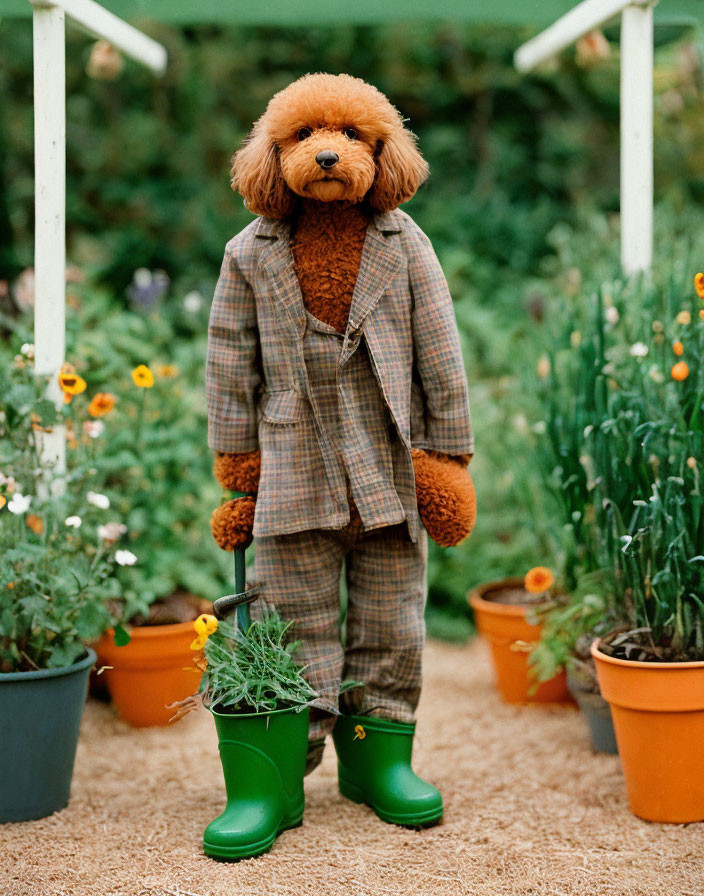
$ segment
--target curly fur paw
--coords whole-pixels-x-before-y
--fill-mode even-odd
[[[261,468],[261,457],[260,450],[235,455],[219,452],[215,455],[213,471],[215,478],[224,489],[252,494],[257,494]]]
[[[476,497],[473,482],[463,463],[445,456],[414,449],[412,453],[416,480],[416,489],[419,513],[430,538],[438,544],[446,547],[455,546],[470,534],[476,521]]]
[[[213,510],[210,521],[211,530],[214,540],[223,550],[232,551],[236,548],[248,546],[252,540],[252,530],[254,521],[255,501],[252,497],[235,498]]]

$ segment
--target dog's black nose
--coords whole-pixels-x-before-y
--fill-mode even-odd
[[[335,166],[339,160],[338,154],[331,150],[321,150],[316,156],[316,162],[324,169],[329,169]]]

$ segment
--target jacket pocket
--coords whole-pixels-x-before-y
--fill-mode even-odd
[[[305,400],[303,396],[294,390],[279,391],[266,393],[262,396],[261,409],[262,420],[272,425],[293,425],[303,418],[305,411]]]

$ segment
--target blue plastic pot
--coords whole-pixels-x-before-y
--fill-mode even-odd
[[[88,648],[88,656],[69,667],[64,668],[0,674],[0,717],[2,721],[2,747],[0,751],[0,822],[16,822],[41,818],[65,807],[68,803],[80,723],[87,692],[89,672],[96,660],[95,652]]]

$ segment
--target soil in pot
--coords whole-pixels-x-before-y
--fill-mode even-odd
[[[0,764],[0,822],[24,821],[41,818],[65,807],[68,803],[80,723],[87,690],[89,671],[96,659],[95,651],[90,650],[84,659],[66,668],[2,674],[0,678],[0,715],[4,723]]]
[[[202,612],[212,612],[212,604],[186,592],[176,592],[167,598],[157,602],[150,609],[149,617],[140,624],[129,626],[130,642],[123,646],[115,645],[112,631],[105,634],[95,646],[101,666],[107,667],[97,680],[105,679],[105,685],[122,718],[134,726],[141,727],[168,724],[174,713],[170,705],[181,701],[198,690],[201,672],[194,664],[194,654],[190,647],[194,637],[193,622]]]
[[[528,621],[528,611],[545,603],[545,595],[532,595],[523,588],[523,579],[512,578],[496,582],[487,583],[473,590],[467,597],[474,611],[478,630],[490,644],[494,666],[497,686],[503,699],[510,703],[540,703],[573,702],[567,690],[565,673],[561,672],[553,678],[536,686],[534,678],[530,675],[528,657],[531,647],[540,637],[540,626]]]
[[[653,821],[679,823],[704,821],[704,669],[704,661],[684,662],[659,662],[632,660],[609,655],[602,650],[602,642],[595,642],[592,647],[602,694],[611,707],[618,746],[630,807],[636,816]]]

